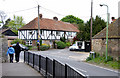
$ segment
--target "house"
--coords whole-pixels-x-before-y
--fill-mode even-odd
[[[75,37],[77,32],[79,32],[78,28],[72,24],[66,22],[58,21],[58,18],[57,17],[53,17],[53,19],[43,18],[42,19],[42,14],[40,14],[40,20],[39,18],[40,28],[40,33],[39,31],[40,35],[40,39],[41,38],[43,43],[49,44],[52,45],[53,43],[53,41],[58,40],[60,40],[60,38],[65,36],[66,39],[71,39]],[[19,29],[18,34],[18,38],[24,40],[25,40],[27,45],[36,45],[36,43],[38,39],[38,17],[37,17],[31,21],[27,24],[21,28]]]
[[[8,39],[8,46],[10,46],[12,41],[13,41],[13,40],[18,38],[18,35],[13,32],[10,28],[2,29],[1,27],[0,32],[4,37]]]
[[[120,18],[119,18],[115,20],[110,24],[109,23],[108,30],[108,55],[113,56],[116,60],[119,54],[120,56]],[[93,51],[98,52],[101,54],[105,54],[106,50],[106,28],[104,28],[104,29],[94,36],[92,40],[93,47]]]

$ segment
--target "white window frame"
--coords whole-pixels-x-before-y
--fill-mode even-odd
[[[29,40],[27,42],[26,40],[26,45],[31,46],[32,46],[32,42],[33,41]]]

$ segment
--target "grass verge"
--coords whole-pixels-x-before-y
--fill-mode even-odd
[[[94,58],[91,56],[89,56],[86,60],[86,62],[93,64],[94,64],[106,67],[114,69],[120,69],[120,61],[112,60],[114,59],[110,56],[109,55],[107,61],[105,57],[106,56],[97,56]]]

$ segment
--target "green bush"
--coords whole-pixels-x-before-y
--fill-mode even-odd
[[[66,42],[66,41],[65,37],[60,37],[60,41],[65,42]]]
[[[42,46],[42,40],[40,38],[40,46]]]
[[[66,46],[68,47],[72,44],[70,42],[66,42]]]
[[[57,48],[59,49],[63,49],[67,46],[66,45],[64,42],[60,41],[58,42],[57,43]]]
[[[99,53],[98,53],[94,53],[96,54],[96,58],[101,56],[100,55]]]
[[[86,61],[89,61],[93,59],[91,57],[87,57]]]
[[[51,47],[45,45],[41,45],[43,46],[40,46],[40,50],[43,51],[47,50]]]
[[[113,61],[113,57],[109,56],[107,56],[107,60],[104,61],[105,63],[111,61]]]
[[[31,50],[32,50],[33,47],[28,45],[26,45],[30,51]]]
[[[16,44],[18,41],[20,44],[24,44],[25,45],[24,41],[20,39],[16,39],[12,41],[11,44]]]

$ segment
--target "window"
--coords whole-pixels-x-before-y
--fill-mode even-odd
[[[72,32],[68,32],[68,35],[71,36],[72,36]]]
[[[30,40],[28,41],[26,41],[26,45],[32,46],[30,45],[32,45],[32,41]]]
[[[29,34],[32,35],[32,31],[29,31]]]
[[[59,36],[60,34],[60,32],[58,31],[56,31],[56,35]]]
[[[44,35],[44,30],[40,30],[40,34],[43,35]]]

